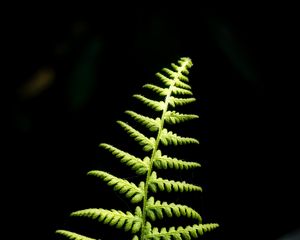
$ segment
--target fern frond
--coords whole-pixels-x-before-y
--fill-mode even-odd
[[[174,86],[173,85],[172,92],[173,93],[179,95],[193,95],[193,93],[189,90]]]
[[[131,136],[129,137],[133,137],[135,141],[136,141],[141,145],[143,146],[143,150],[145,151],[149,151],[153,149],[155,143],[155,139],[153,137],[149,138],[148,138],[138,131],[136,130],[132,127],[126,123],[122,121],[117,121],[117,123],[123,127],[123,129]]]
[[[116,177],[106,172],[97,170],[93,170],[88,172],[88,175],[95,176],[100,178],[105,182],[106,182],[108,186],[113,186],[115,191],[117,191],[124,195],[128,198],[130,198],[132,203],[136,203],[140,202],[143,198],[144,192],[144,182],[139,183],[139,187],[132,183],[124,179]]]
[[[139,100],[144,104],[156,111],[162,111],[164,109],[165,103],[162,101],[157,101],[149,99],[139,94],[136,94],[132,96]]]
[[[193,184],[186,183],[185,181],[181,182],[177,181],[164,179],[160,178],[157,178],[157,175],[155,171],[153,171],[149,179],[149,187],[153,192],[157,192],[157,188],[161,191],[165,191],[169,192],[173,191],[178,192],[178,191],[182,192],[187,191],[185,192],[198,191],[202,191],[202,188]]]
[[[168,90],[170,89],[166,88],[162,88],[152,84],[146,84],[142,87],[145,88],[147,88],[157,93],[161,96],[166,96],[168,94]]]
[[[161,134],[161,138],[160,139],[163,145],[167,146],[171,144],[176,145],[191,144],[199,144],[199,142],[197,139],[188,137],[183,137],[179,136],[171,131],[167,131],[167,129],[163,129]]]
[[[163,216],[166,215],[169,217],[173,217],[174,215],[178,217],[182,216],[195,219],[200,223],[202,222],[202,219],[199,213],[190,207],[189,207],[185,205],[177,204],[173,203],[169,204],[166,202],[162,202],[158,200],[154,202],[154,198],[150,197],[148,200],[147,205],[147,215],[152,221],[156,221],[156,217],[163,220]]]
[[[182,106],[193,102],[197,100],[194,98],[178,98],[171,96],[169,99],[169,104],[173,107],[178,106],[176,105]]]
[[[183,106],[195,101],[188,78],[189,70],[193,65],[190,58],[181,58],[176,63],[172,63],[170,68],[163,68],[161,72],[156,73],[157,78],[160,80],[160,84],[146,84],[142,87],[149,89],[148,92],[152,91],[153,99],[148,98],[138,93],[132,96],[145,105],[156,111],[159,116],[155,119],[130,110],[125,111],[132,119],[154,133],[155,138],[141,132],[135,129],[135,125],[130,125],[123,121],[117,121],[127,134],[137,142],[143,149],[146,152],[142,159],[106,143],[99,144],[99,146],[105,149],[133,170],[136,174],[143,175],[139,183],[134,183],[122,178],[119,178],[107,172],[98,170],[93,170],[88,172],[89,175],[98,177],[108,185],[112,187],[114,191],[124,195],[134,204],[141,205],[136,207],[134,213],[129,211],[125,212],[113,209],[93,208],[73,212],[70,216],[81,217],[86,217],[132,233],[132,240],[189,240],[215,228],[218,227],[218,224],[202,224],[202,219],[199,213],[191,207],[170,202],[170,203],[154,199],[151,195],[159,191],[174,192],[179,192],[202,191],[202,187],[182,181],[177,181],[170,179],[158,178],[155,169],[166,169],[170,168],[178,170],[191,169],[202,166],[198,163],[185,161],[162,154],[160,148],[161,144],[166,146],[171,145],[199,144],[198,140],[194,138],[179,136],[171,131],[169,131],[165,125],[179,123],[198,118],[198,115],[192,114],[184,114],[170,110],[178,106]],[[167,217],[180,217],[182,216],[196,221],[199,223],[192,226],[182,227],[183,226],[157,229],[157,227],[152,228],[150,221]],[[73,232],[64,230],[58,230],[57,233],[72,240],[96,240]]]
[[[151,131],[158,131],[158,130],[160,126],[160,118],[158,118],[154,119],[146,116],[144,116],[133,111],[125,111],[125,113],[126,113],[132,117],[132,118],[146,127]]]
[[[199,118],[199,116],[194,114],[183,114],[173,111],[167,111],[165,115],[165,121],[169,124],[175,124],[191,120]]]
[[[166,228],[161,228],[159,231],[159,229],[155,227],[151,230],[149,234],[147,234],[145,239],[148,240],[170,240],[172,236],[175,240],[183,240],[181,239],[187,240],[191,240],[191,238],[196,238],[200,235],[201,236],[206,232],[212,231],[213,230],[220,226],[219,225],[215,223],[210,223],[208,224],[196,224],[192,226],[188,226],[184,228],[180,226],[176,229],[175,227],[170,227],[168,231]],[[149,222],[148,225],[150,224]]]
[[[65,237],[71,240],[96,240],[96,239],[84,236],[70,231],[64,230],[57,230],[56,233]]]
[[[113,154],[116,158],[119,158],[122,163],[124,163],[137,173],[137,174],[142,175],[147,173],[148,171],[149,166],[143,161],[141,159],[134,156],[115,147],[109,144],[104,143],[100,143],[99,146],[107,150]]]
[[[80,217],[86,217],[94,219],[96,219],[100,222],[102,222],[111,226],[114,226],[119,229],[122,228],[126,231],[132,230],[130,231],[133,233],[135,233],[139,231],[141,227],[142,221],[142,220],[141,216],[134,215],[130,212],[128,211],[125,213],[119,210],[111,209],[113,210],[100,209],[93,208],[89,209],[81,210],[71,213],[71,216]]]

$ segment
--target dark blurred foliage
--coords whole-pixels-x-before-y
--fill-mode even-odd
[[[97,147],[100,142],[117,143],[127,149],[130,141],[115,124],[116,120],[125,118],[123,111],[129,109],[136,109],[131,94],[140,93],[142,84],[154,81],[154,73],[183,56],[190,56],[194,63],[189,82],[198,101],[190,109],[201,116],[199,121],[190,123],[188,132],[200,139],[201,145],[186,154],[182,148],[182,155],[201,162],[203,167],[188,177],[203,186],[205,192],[196,197],[184,199],[184,194],[178,196],[178,201],[189,203],[201,212],[206,222],[220,222],[220,228],[214,233],[206,235],[206,239],[274,239],[296,228],[299,221],[299,208],[295,195],[294,178],[289,171],[294,164],[283,143],[274,149],[267,144],[277,141],[268,135],[271,131],[276,138],[274,131],[280,127],[271,127],[267,116],[270,105],[266,105],[262,69],[268,58],[264,50],[271,36],[267,30],[269,21],[265,12],[246,8],[230,9],[201,8],[193,6],[165,7],[116,8],[108,7],[99,8],[98,14],[85,17],[50,14],[32,15],[9,21],[10,81],[12,90],[7,101],[11,109],[11,123],[8,128],[9,138],[9,155],[5,156],[4,181],[9,217],[7,221],[12,226],[10,239],[55,239],[54,230],[60,228],[87,231],[67,216],[71,211],[92,207],[129,209],[133,207],[96,180],[84,175],[89,169],[105,169],[117,175],[135,178],[120,163]],[[108,228],[96,225],[103,233],[102,240],[109,239]],[[120,238],[122,232],[112,231],[115,237]]]

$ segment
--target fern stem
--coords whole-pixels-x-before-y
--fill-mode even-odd
[[[158,149],[159,143],[161,138],[161,134],[164,128],[164,123],[165,115],[168,109],[169,104],[169,100],[170,98],[176,83],[179,79],[178,75],[182,73],[187,67],[188,63],[189,60],[185,60],[185,62],[182,66],[178,68],[177,75],[174,79],[173,83],[169,86],[168,92],[166,96],[164,101],[165,105],[162,114],[159,128],[155,142],[154,148],[153,148],[150,160],[149,168],[147,174],[145,182],[144,193],[143,205],[142,210],[142,217],[141,236],[140,240],[146,240],[146,234],[144,230],[146,225],[146,210],[148,198],[148,191],[149,179],[152,173],[152,169],[154,160],[154,158]]]

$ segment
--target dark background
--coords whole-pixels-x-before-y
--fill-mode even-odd
[[[199,120],[185,125],[190,133],[199,139],[201,144],[185,155],[191,160],[202,162],[202,169],[185,174],[193,181],[203,186],[204,192],[194,197],[186,197],[182,194],[180,202],[189,203],[200,212],[206,222],[219,222],[220,228],[211,234],[207,234],[207,239],[275,239],[299,227],[299,208],[296,196],[297,184],[296,156],[292,154],[294,148],[284,134],[289,130],[289,109],[283,96],[265,95],[266,78],[262,70],[270,58],[265,49],[275,36],[269,29],[272,19],[266,12],[244,8],[236,9],[197,8],[193,6],[168,7],[158,6],[134,8],[108,7],[99,9],[99,13],[88,17],[53,14],[36,14],[9,21],[9,82],[12,90],[7,100],[10,107],[11,124],[3,130],[8,130],[9,155],[5,158],[4,185],[8,216],[10,239],[55,239],[54,230],[63,228],[80,232],[94,232],[93,227],[99,228],[99,239],[122,236],[123,232],[113,230],[113,235],[109,235],[111,229],[88,222],[84,223],[92,227],[84,228],[81,223],[69,219],[68,214],[75,210],[92,207],[113,208],[127,210],[132,206],[98,181],[84,175],[90,169],[104,169],[134,181],[134,176],[116,160],[97,147],[100,142],[126,144],[130,141],[114,121],[125,118],[124,110],[135,109],[135,102],[130,95],[142,92],[141,85],[155,80],[154,73],[183,56],[189,56],[193,61],[194,65],[190,72],[190,84],[198,101],[188,109],[201,116]]]

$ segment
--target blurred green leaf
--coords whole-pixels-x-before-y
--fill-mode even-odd
[[[78,110],[84,106],[89,100],[89,99],[93,94],[96,84],[97,79],[96,76],[96,72],[98,67],[97,61],[102,49],[102,42],[97,39],[93,39],[87,44],[77,62],[75,66],[74,70],[71,74],[68,89],[69,103],[72,110]]]

